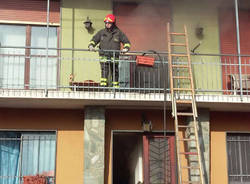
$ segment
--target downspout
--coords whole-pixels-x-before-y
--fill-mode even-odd
[[[240,96],[242,101],[243,90],[242,92],[242,73],[241,64],[242,66],[241,61],[241,56],[240,41],[239,25],[239,20],[238,5],[238,0],[235,0],[235,9],[236,25],[237,41],[237,49],[238,53],[239,67],[239,71],[240,87]]]
[[[75,51],[74,53],[75,45],[75,8],[72,8],[72,55],[71,70],[71,75],[73,76],[72,80],[74,81],[75,76],[74,72],[75,58]]]
[[[49,14],[50,8],[50,0],[47,0],[47,28],[46,43],[46,64],[45,68],[46,66],[46,71],[45,76],[46,74],[45,81],[45,93],[47,97],[48,87],[48,55],[49,39],[49,18],[50,12]]]

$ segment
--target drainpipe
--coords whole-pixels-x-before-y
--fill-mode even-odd
[[[74,73],[75,57],[75,50],[74,52],[75,46],[75,41],[74,43],[75,37],[75,8],[72,8],[72,55],[71,70],[71,74],[73,77],[73,82],[74,80],[75,75]]]
[[[237,49],[238,53],[239,67],[239,71],[240,87],[240,95],[242,101],[243,90],[242,92],[242,77],[241,62],[241,56],[240,41],[239,25],[239,21],[238,6],[238,0],[235,0],[235,9],[236,25],[237,41]]]
[[[45,76],[46,74],[45,81],[45,93],[47,97],[48,87],[48,55],[49,39],[49,17],[50,13],[49,15],[50,7],[50,0],[47,0],[47,28],[46,43],[46,64],[45,68],[46,66],[46,71]]]

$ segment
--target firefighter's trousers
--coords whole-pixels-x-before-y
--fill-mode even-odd
[[[112,81],[113,88],[114,87],[118,87],[119,85],[119,63],[112,60],[112,57],[111,59],[107,59],[105,58],[100,60],[101,70],[101,85],[103,86],[107,86],[108,82],[108,80],[109,76]]]

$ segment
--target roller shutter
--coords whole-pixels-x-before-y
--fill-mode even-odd
[[[47,22],[47,1],[45,0],[7,0],[1,2],[0,11],[0,21],[12,21],[43,22]],[[60,17],[60,1],[58,0],[50,0],[50,22],[53,23],[59,23]]]

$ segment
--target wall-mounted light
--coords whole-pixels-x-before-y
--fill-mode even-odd
[[[145,132],[151,132],[152,130],[152,125],[151,121],[146,118],[145,114],[142,114],[142,121],[141,122],[142,126],[142,130]]]
[[[92,24],[92,23],[90,19],[89,18],[88,16],[86,20],[86,21],[83,22],[84,25],[86,29],[90,32],[92,29],[93,31]]]
[[[195,29],[195,35],[198,37],[196,38],[203,39],[204,37],[204,28],[201,26],[197,26]]]

